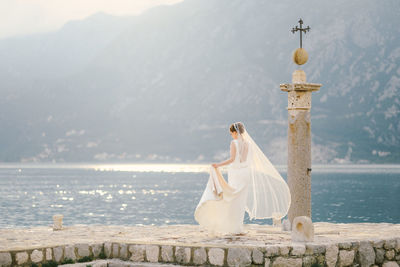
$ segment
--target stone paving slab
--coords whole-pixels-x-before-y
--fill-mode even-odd
[[[203,230],[197,225],[142,226],[116,226],[94,225],[80,225],[68,226],[59,231],[53,231],[51,227],[15,228],[0,229],[0,251],[13,251],[65,245],[112,242],[139,244],[149,244],[183,246],[197,246],[218,247],[253,246],[257,247],[272,244],[292,244],[290,232],[283,231],[279,228],[268,225],[259,225],[249,224],[245,226],[246,235],[237,235],[214,236]],[[315,230],[315,238],[313,243],[319,244],[349,242],[355,241],[394,238],[400,238],[400,224],[382,223],[368,223],[338,224],[323,222],[313,223]]]

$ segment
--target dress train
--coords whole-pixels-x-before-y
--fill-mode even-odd
[[[243,233],[243,222],[245,210],[245,206],[248,192],[246,177],[249,177],[249,167],[235,168],[231,165],[228,169],[228,184],[224,179],[220,171],[212,167],[210,169],[210,176],[206,188],[196,209],[195,214],[195,219],[200,225],[202,227],[215,234],[238,234]]]

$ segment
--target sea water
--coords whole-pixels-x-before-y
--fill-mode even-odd
[[[193,214],[207,182],[209,166],[195,165],[83,165],[42,165],[2,164],[0,168],[0,228],[35,226],[48,226],[52,224],[52,215],[57,214],[64,214],[64,225],[85,224],[128,225],[149,225],[196,224]],[[314,166],[312,173],[312,221],[317,222],[322,221],[340,223],[369,222],[379,222],[400,223],[400,165],[349,165],[331,166]],[[245,223],[272,224],[270,219],[250,221],[246,213]],[[286,180],[286,171],[284,167],[277,168]]]

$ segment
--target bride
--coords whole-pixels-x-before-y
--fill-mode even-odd
[[[215,234],[243,234],[243,222],[245,210],[249,215],[250,219],[264,219],[268,218],[281,219],[287,214],[291,200],[290,192],[286,183],[278,172],[246,131],[242,122],[236,122],[231,125],[229,129],[233,139],[230,145],[230,158],[223,162],[212,164],[210,171],[210,176],[207,185],[194,214],[195,219],[202,227]],[[226,182],[218,168],[228,164],[228,182]]]

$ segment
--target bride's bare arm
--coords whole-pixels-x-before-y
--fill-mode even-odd
[[[211,165],[215,168],[216,168],[226,165],[227,165],[233,162],[235,158],[236,151],[236,147],[234,143],[232,142],[231,141],[230,148],[230,158],[227,160],[219,163],[215,163]]]

